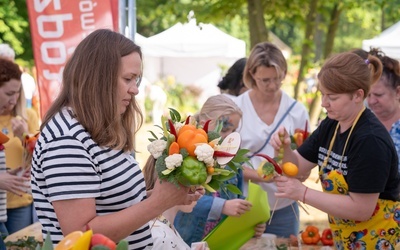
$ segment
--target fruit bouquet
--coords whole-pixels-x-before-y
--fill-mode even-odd
[[[263,154],[256,154],[256,156],[259,156],[265,159],[258,165],[257,172],[259,176],[266,180],[271,180],[275,176],[284,174],[284,175],[292,177],[296,176],[298,173],[298,167],[294,164],[290,162],[282,162],[284,150],[282,146],[277,153],[276,157],[272,158],[267,155]],[[310,133],[308,131],[308,122],[306,121],[304,130],[299,128],[295,129],[295,133],[292,135],[290,135],[291,143],[291,149],[294,150],[301,146],[308,137]],[[283,141],[284,138],[280,136],[280,140]]]
[[[174,109],[170,108],[169,118],[162,116],[162,126],[156,126],[162,130],[158,135],[154,132],[150,131],[152,137],[148,146],[148,150],[152,156],[156,159],[156,169],[159,179],[168,181],[177,184],[193,187],[201,185],[209,192],[214,192],[220,188],[225,189],[237,194],[241,193],[239,189],[235,186],[230,184],[225,184],[224,181],[229,179],[236,175],[239,168],[242,168],[242,163],[250,160],[245,156],[249,151],[244,149],[239,149],[241,140],[239,133],[234,132],[230,134],[222,141],[220,134],[222,123],[218,123],[214,130],[208,130],[210,121],[205,122],[201,127],[193,117],[189,116],[182,122],[180,113]]]
[[[23,145],[24,149],[23,153],[22,166],[24,168],[28,168],[30,167],[34,149],[39,135],[39,133],[38,133],[34,135],[23,134]]]

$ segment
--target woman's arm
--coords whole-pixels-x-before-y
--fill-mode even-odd
[[[331,194],[308,188],[301,183],[296,179],[282,176],[275,178],[278,189],[275,197],[282,197],[301,201],[329,214],[340,218],[359,221],[365,221],[370,218],[375,208],[379,193],[362,194],[360,193],[349,193],[349,195]]]
[[[94,232],[104,234],[116,242],[120,241],[145,224],[152,219],[161,214],[166,210],[176,205],[185,204],[189,204],[193,201],[198,200],[201,195],[197,192],[194,194],[188,194],[189,189],[182,186],[178,188],[174,184],[164,181],[161,183],[157,181],[150,197],[137,204],[117,212],[99,216],[96,213],[95,199],[90,198],[65,200],[55,201],[52,203],[64,235],[76,230],[85,231],[88,225]]]
[[[269,180],[267,181],[259,176],[256,170],[253,169],[248,167],[243,167],[243,174],[245,182],[248,182],[250,180],[253,182],[257,183],[258,182],[271,182],[271,180]]]

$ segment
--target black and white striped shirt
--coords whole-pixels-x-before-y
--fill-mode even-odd
[[[84,198],[94,198],[96,203],[96,211],[98,215],[103,215],[116,212],[138,203],[146,198],[145,184],[141,170],[136,161],[131,155],[120,150],[112,150],[106,147],[99,147],[92,139],[90,135],[76,119],[71,116],[72,110],[65,108],[50,120],[39,136],[34,153],[32,164],[32,189],[36,211],[43,228],[43,236],[50,232],[53,243],[58,243],[63,237],[52,203],[53,201]],[[130,249],[142,249],[152,244],[151,232],[147,223],[126,238],[129,243]]]

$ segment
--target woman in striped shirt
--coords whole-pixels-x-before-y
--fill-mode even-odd
[[[142,249],[153,246],[148,221],[175,205],[190,203],[199,198],[200,194],[189,194],[189,189],[185,187],[178,187],[168,182],[157,182],[151,194],[146,193],[144,178],[136,160],[132,156],[134,134],[142,123],[142,115],[135,100],[142,75],[142,55],[140,47],[122,35],[109,30],[101,29],[93,32],[80,43],[65,66],[61,91],[44,118],[39,138],[36,145],[32,165],[32,188],[36,210],[43,229],[43,235],[50,231],[53,244],[57,244],[64,236],[74,231],[83,231],[89,227],[96,233],[104,234],[116,242],[125,239],[129,242],[129,249]]]

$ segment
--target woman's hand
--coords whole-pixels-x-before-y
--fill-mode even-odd
[[[197,201],[201,196],[202,194],[197,190],[193,192],[190,187],[186,187],[181,185],[177,186],[177,185],[164,180],[160,182],[157,178],[150,198],[159,200],[159,204],[164,206],[165,210],[170,208],[176,205],[190,205],[193,201]]]
[[[255,231],[254,237],[258,238],[262,236],[262,235],[265,231],[266,227],[266,223],[260,223],[262,224],[257,224],[255,228],[254,227]]]
[[[19,176],[13,175],[7,172],[5,173],[1,173],[0,176],[0,189],[6,190],[15,194],[21,197],[23,193],[27,193],[25,192],[30,189],[30,187],[29,178],[24,176]]]
[[[290,150],[291,141],[290,137],[284,126],[280,126],[276,132],[271,136],[270,142],[271,146],[276,150],[274,151],[279,151],[279,149],[283,146],[286,150],[286,147],[289,147]],[[283,140],[281,139],[283,136]]]
[[[306,186],[305,186],[297,179],[284,176],[278,176],[274,178],[277,188],[277,192],[275,193],[276,197],[283,198],[287,198],[295,200],[299,200],[302,201],[303,199],[304,194],[306,190]]]
[[[240,217],[243,214],[251,209],[252,205],[250,202],[242,199],[231,199],[233,200],[229,200],[225,201],[222,211],[223,214],[230,216]]]
[[[30,179],[31,173],[31,168],[29,167],[25,168],[21,166],[20,167],[13,169],[12,169],[7,172],[13,175],[25,177]]]
[[[28,132],[28,125],[26,121],[19,116],[15,117],[17,118],[12,118],[11,121],[11,127],[13,131],[14,136],[20,138],[22,141],[23,139],[23,135]]]

